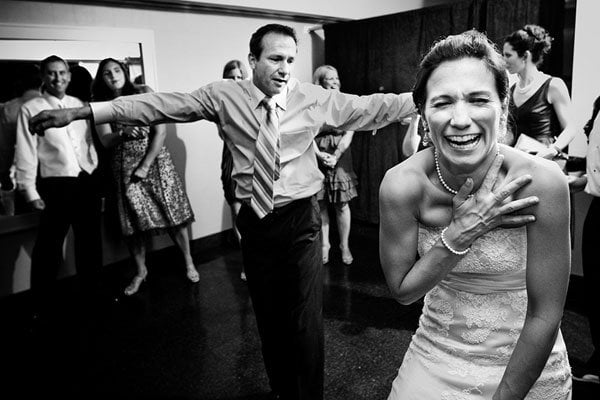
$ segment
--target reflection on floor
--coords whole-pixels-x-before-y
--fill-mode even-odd
[[[27,293],[0,299],[0,357],[6,371],[0,378],[0,396],[4,399],[29,397],[37,395],[84,399],[265,399],[268,391],[252,309],[245,283],[240,280],[241,253],[230,245],[216,249],[195,254],[195,258],[201,281],[195,285],[186,281],[183,265],[174,249],[158,251],[149,257],[149,275],[139,294],[129,298],[117,296],[133,273],[132,264],[122,263],[109,267],[103,277],[103,287],[114,294],[99,306],[90,306],[77,300],[73,279],[62,280],[58,289],[61,295],[50,316],[30,325]],[[379,266],[376,231],[368,229],[352,236],[355,262],[349,267],[341,264],[340,255],[332,250],[329,264],[325,268],[325,299],[324,304],[326,361],[325,398],[334,400],[385,399],[417,322],[421,305],[402,306],[390,298]],[[569,349],[572,364],[579,365],[585,361],[591,350],[586,319],[580,313],[581,300],[570,294],[562,328]],[[599,385],[575,383],[574,400],[598,398]]]

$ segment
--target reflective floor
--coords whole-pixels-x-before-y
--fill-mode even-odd
[[[91,306],[79,300],[73,279],[62,280],[58,288],[59,300],[51,308],[51,314],[31,324],[27,293],[0,299],[0,361],[7,372],[0,373],[0,398],[6,399],[36,396],[87,399],[266,399],[268,385],[262,364],[255,322],[246,286],[240,279],[241,253],[231,245],[195,254],[201,282],[193,285],[186,280],[182,261],[172,248],[149,255],[149,275],[138,294],[128,299],[118,295],[133,273],[133,266],[127,262],[106,268],[103,278],[103,286],[108,295],[101,304]],[[339,253],[332,250],[329,263],[325,268],[324,306],[326,363],[325,399],[385,399],[417,322],[421,305],[402,306],[390,298],[378,263],[377,232],[367,228],[353,234],[354,263],[350,267],[342,265]],[[583,364],[591,350],[586,319],[579,313],[581,302],[574,288],[570,293],[562,328],[573,365]],[[573,400],[598,399],[599,385],[575,383]]]

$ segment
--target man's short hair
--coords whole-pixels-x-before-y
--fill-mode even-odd
[[[52,55],[48,57],[41,61],[40,65],[40,69],[42,74],[46,72],[46,67],[47,69],[48,64],[55,62],[62,62],[66,67],[67,71],[69,71],[69,66],[67,62],[63,59],[61,57],[54,55]]]
[[[288,26],[277,24],[268,24],[259,28],[252,36],[250,40],[250,53],[257,59],[259,59],[263,49],[262,46],[262,40],[264,36],[270,33],[275,33],[291,37],[297,45],[298,43],[296,33],[294,29]]]

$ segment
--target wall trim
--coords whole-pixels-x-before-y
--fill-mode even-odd
[[[29,1],[53,3],[63,3],[81,5],[90,5],[110,7],[127,8],[189,13],[212,14],[245,17],[265,18],[307,23],[323,24],[347,21],[352,19],[327,16],[305,13],[301,13],[252,7],[229,5],[223,5],[217,4],[183,0],[82,0],[61,0],[57,1],[45,0],[24,0]]]

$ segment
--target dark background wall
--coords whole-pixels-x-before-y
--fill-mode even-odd
[[[564,72],[563,52],[565,11],[565,0],[466,0],[423,9],[369,19],[325,25],[325,62],[338,68],[344,92],[359,94],[369,94],[377,92],[405,92],[411,90],[419,61],[435,40],[473,28],[487,33],[488,37],[501,48],[504,36],[529,23],[538,24],[546,28],[554,38],[552,53],[541,69],[548,74],[561,77],[570,84],[570,71]],[[353,137],[352,152],[355,170],[359,179],[359,195],[351,204],[354,219],[378,224],[378,191],[380,183],[386,171],[404,159],[401,148],[406,126],[394,124],[378,131],[376,135],[358,134]]]

